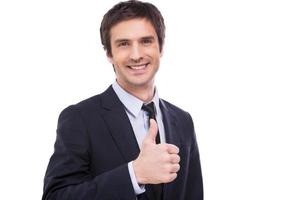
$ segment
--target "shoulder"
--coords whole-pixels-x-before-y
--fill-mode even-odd
[[[112,89],[110,86],[106,91],[83,100],[77,103],[73,104],[70,105],[62,110],[60,114],[60,118],[67,116],[67,117],[74,116],[85,118],[89,118],[94,116],[95,114],[100,112],[101,114],[101,111],[103,99],[106,99],[114,93],[112,93]]]
[[[182,125],[185,129],[189,129],[194,130],[194,124],[191,116],[188,112],[177,106],[163,99],[160,99],[161,107],[161,109],[173,115],[178,123]]]
[[[77,103],[73,104],[66,108],[64,109],[69,109],[76,108],[80,110],[87,111],[93,111],[91,110],[99,109],[101,106],[103,101],[112,101],[115,99],[116,95],[111,86],[101,93],[88,98],[81,101]]]
[[[89,98],[83,100],[77,103],[69,105],[69,106],[63,109],[61,113],[78,112],[84,112],[91,111],[98,107],[100,103],[101,99],[101,94],[100,94],[93,96]]]
[[[160,99],[161,105],[162,108],[167,110],[168,111],[172,112],[174,114],[178,117],[182,118],[191,119],[191,117],[189,113],[190,112],[188,112],[177,106],[163,99]]]

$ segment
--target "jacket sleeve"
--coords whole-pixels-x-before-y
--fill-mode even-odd
[[[63,111],[60,116],[58,122],[56,142],[55,141],[54,152],[49,162],[44,181],[44,191],[42,199],[45,200],[64,200],[68,199],[77,200],[95,199],[99,200],[114,199],[135,199],[135,195],[128,169],[127,163],[93,177],[90,168],[90,153],[88,132],[86,124],[79,110],[76,106],[70,106]]]
[[[187,186],[188,184],[187,191],[185,193],[186,195],[184,199],[195,200],[203,200],[203,187],[202,172],[200,163],[200,159],[196,136],[192,119],[190,115],[189,116],[190,120],[188,121],[192,124],[188,127],[192,127],[192,131],[193,135],[192,134],[191,149],[191,155],[190,155],[187,182]]]

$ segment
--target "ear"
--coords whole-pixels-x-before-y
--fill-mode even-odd
[[[164,49],[162,48],[160,52],[160,59],[162,57],[164,53]]]
[[[108,53],[109,52],[106,52],[106,56],[108,61],[112,64],[114,64],[113,61],[112,55],[111,57]]]

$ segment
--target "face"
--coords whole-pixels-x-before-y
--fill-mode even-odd
[[[134,19],[121,22],[112,27],[110,34],[111,38],[110,42],[111,44],[111,48],[112,56],[108,56],[109,61],[113,64],[115,70],[116,76],[118,82],[123,88],[128,90],[133,89],[138,89],[153,87],[154,81],[154,77],[159,68],[161,53],[159,49],[159,45],[157,35],[154,28],[150,22],[145,19]]]

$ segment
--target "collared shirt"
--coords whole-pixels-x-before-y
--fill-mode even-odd
[[[112,84],[112,86],[118,97],[124,106],[127,115],[129,119],[139,146],[141,148],[142,143],[148,131],[149,127],[149,122],[148,124],[149,118],[148,113],[142,109],[142,105],[149,102],[144,102],[126,91],[116,82]],[[160,138],[161,143],[165,143],[165,131],[162,118],[162,114],[161,110],[159,106],[159,99],[157,89],[155,89],[155,93],[153,98],[150,102],[153,101],[155,106],[156,112],[156,118],[158,126]],[[131,179],[136,195],[146,192],[144,186],[138,185],[134,172],[132,165],[132,162],[128,162],[128,167]]]

